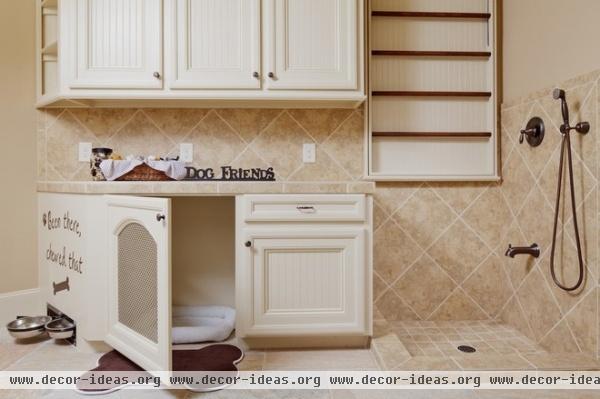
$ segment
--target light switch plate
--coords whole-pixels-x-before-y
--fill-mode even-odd
[[[315,163],[316,161],[316,147],[315,143],[305,143],[303,146],[303,162],[306,163]]]
[[[193,162],[193,144],[189,143],[181,143],[180,146],[180,161],[185,162]]]
[[[91,157],[92,149],[92,143],[82,142],[79,143],[78,160],[80,162],[89,162]]]

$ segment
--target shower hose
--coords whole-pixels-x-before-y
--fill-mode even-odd
[[[577,290],[582,285],[584,278],[584,266],[578,226],[575,196],[571,144],[569,131],[563,133],[559,165],[558,180],[554,220],[553,235],[550,258],[550,270],[552,278],[555,284],[562,289],[569,292]],[[563,285],[557,278],[555,268],[555,255],[557,236],[558,219],[562,189],[563,172],[565,160],[565,151],[567,155],[568,169],[570,185],[570,192],[573,221],[579,266],[579,277],[577,283],[572,286]]]

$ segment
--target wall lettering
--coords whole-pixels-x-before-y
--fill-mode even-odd
[[[83,264],[84,262],[81,256],[78,256],[75,251],[67,252],[66,246],[63,246],[61,250],[55,251],[52,247],[52,243],[50,243],[49,247],[46,251],[46,260],[57,265],[78,273],[83,275]]]
[[[222,166],[219,171],[220,173],[218,176],[213,168],[204,168],[186,167],[186,175],[185,180],[200,181],[275,181],[275,174],[272,167],[266,169],[260,168],[242,169],[244,168],[234,168],[230,166]]]

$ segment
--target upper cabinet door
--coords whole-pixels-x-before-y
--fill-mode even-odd
[[[76,34],[74,46],[73,63],[76,63],[75,74],[69,84],[70,88],[79,89],[162,89],[162,0],[76,0],[76,17],[72,31]]]
[[[175,75],[171,82],[171,88],[176,89],[260,89],[260,0],[175,0],[175,25],[171,30],[176,43],[170,43],[176,54],[173,55],[174,69]]]
[[[171,371],[171,316],[170,217],[170,199],[117,196],[107,196],[108,236],[108,330],[106,342],[138,365],[149,371]]]
[[[269,55],[268,76],[267,80],[269,89],[344,90],[356,90],[358,86],[358,0],[267,0],[267,38]]]

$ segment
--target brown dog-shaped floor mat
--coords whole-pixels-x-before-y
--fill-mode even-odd
[[[236,346],[224,344],[217,344],[194,350],[172,350],[172,363],[174,372],[200,372],[205,371],[220,372],[224,375],[233,377],[237,376],[238,370],[236,366],[243,358],[243,351]],[[106,394],[133,384],[125,383],[123,378],[115,378],[107,384],[104,377],[101,389],[97,384],[102,379],[104,371],[114,378],[114,372],[124,372],[123,377],[129,373],[137,379],[137,377],[152,377],[146,371],[117,351],[114,350],[105,354],[99,359],[97,367],[82,375],[77,384],[77,390],[81,393],[91,395]],[[227,387],[223,385],[198,384],[200,385],[185,385],[188,389],[201,392],[218,390]]]

